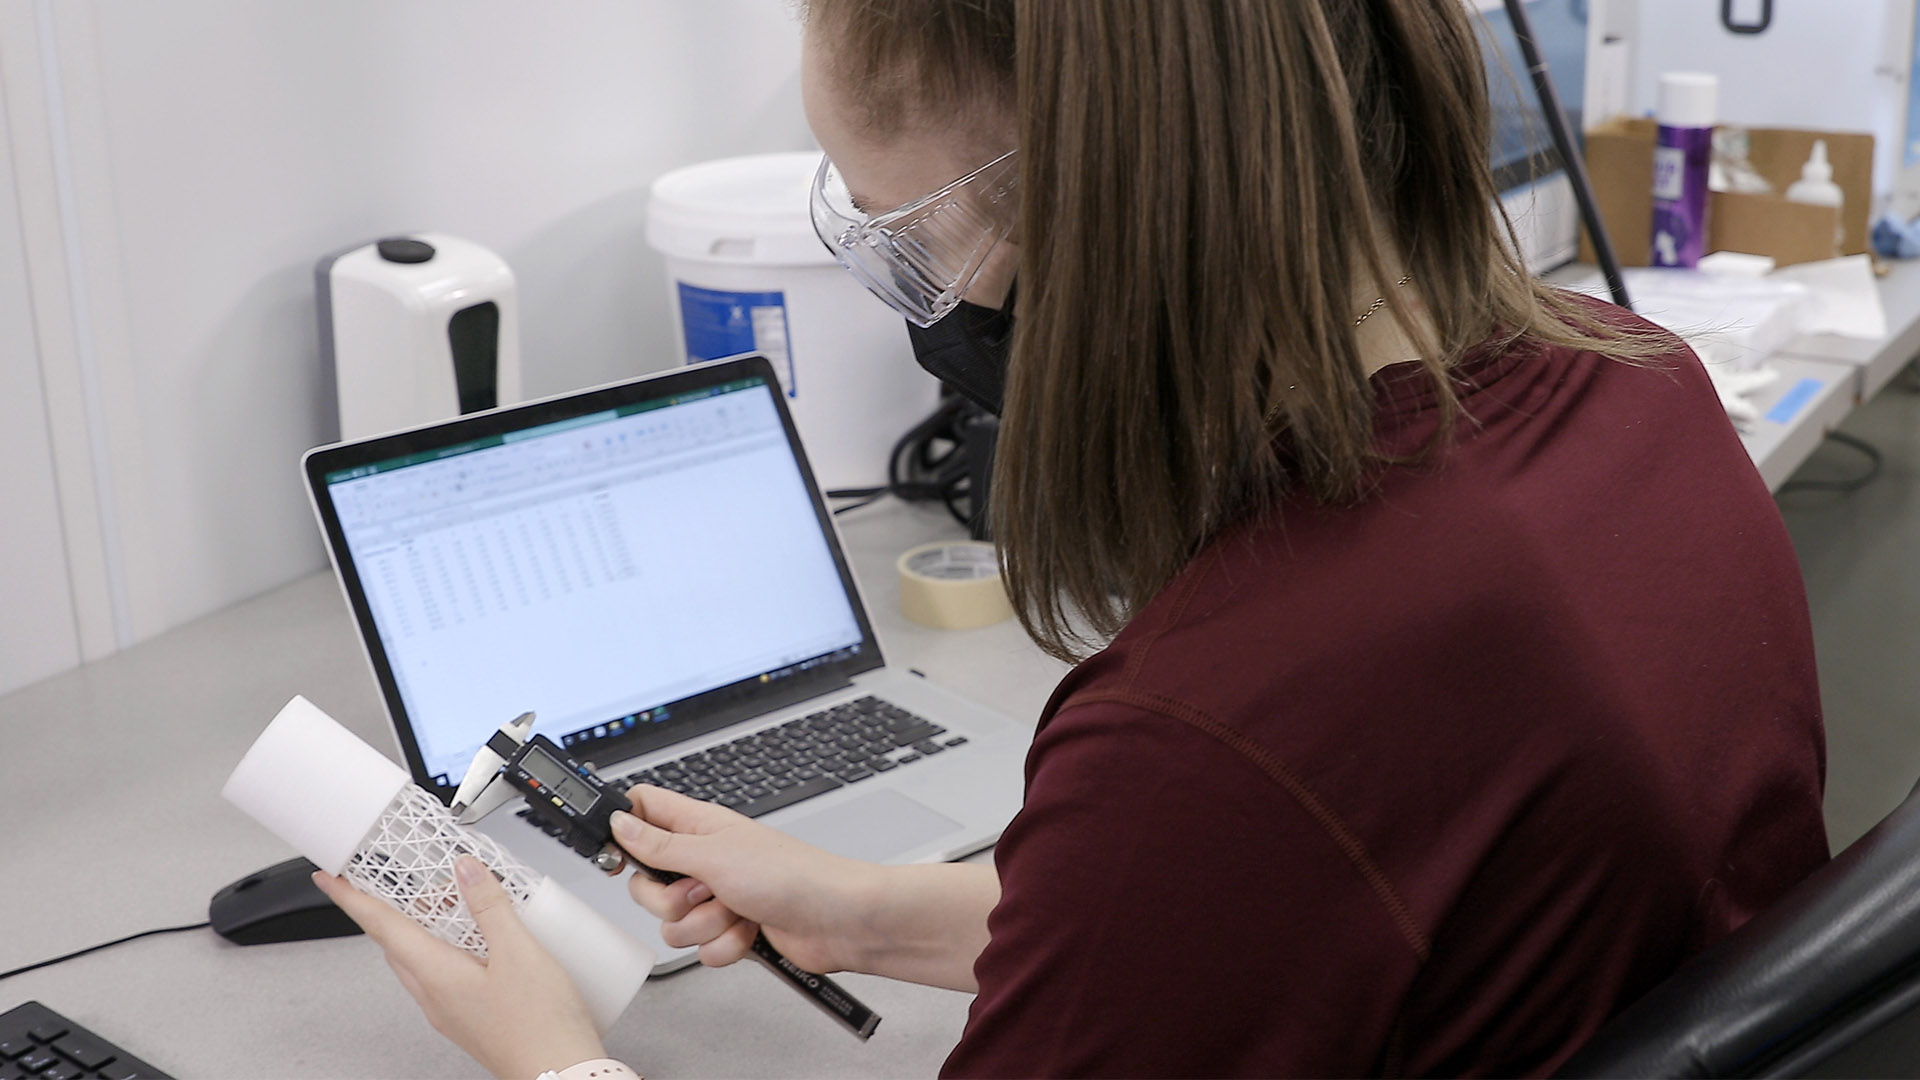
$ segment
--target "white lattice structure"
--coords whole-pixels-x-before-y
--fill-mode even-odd
[[[440,939],[485,959],[486,944],[471,914],[460,899],[454,877],[454,861],[460,854],[473,855],[494,871],[519,910],[530,898],[541,876],[524,866],[493,839],[459,825],[443,804],[410,782],[400,791],[350,859],[341,874],[363,892],[376,897],[415,920]]]

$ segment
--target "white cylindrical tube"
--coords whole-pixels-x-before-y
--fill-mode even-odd
[[[473,854],[496,873],[529,931],[560,962],[586,1001],[598,1028],[605,1033],[631,1001],[656,962],[651,950],[547,877],[528,868],[491,838],[461,826],[438,800],[410,782],[406,773],[302,697],[294,697],[251,747],[223,788],[223,796],[262,823],[322,869],[339,875],[418,922],[437,938],[485,958],[485,942],[454,885],[453,862],[461,854]]]

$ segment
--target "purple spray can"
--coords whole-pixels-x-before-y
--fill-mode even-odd
[[[1707,216],[1713,129],[1717,110],[1718,82],[1713,74],[1669,73],[1661,76],[1657,114],[1659,124],[1654,163],[1652,245],[1651,264],[1660,267],[1695,267],[1706,250]]]

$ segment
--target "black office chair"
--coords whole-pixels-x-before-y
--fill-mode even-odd
[[[1891,815],[1775,905],[1693,960],[1610,1022],[1559,1071],[1560,1077],[1920,1077],[1920,786]]]

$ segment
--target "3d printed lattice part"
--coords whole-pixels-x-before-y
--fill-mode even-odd
[[[539,878],[491,838],[458,825],[445,806],[417,786],[405,785],[353,854],[342,874],[363,892],[376,897],[418,922],[437,938],[484,959],[487,955],[484,939],[460,897],[454,877],[454,861],[460,854],[473,855],[494,871],[518,910],[530,899]]]

